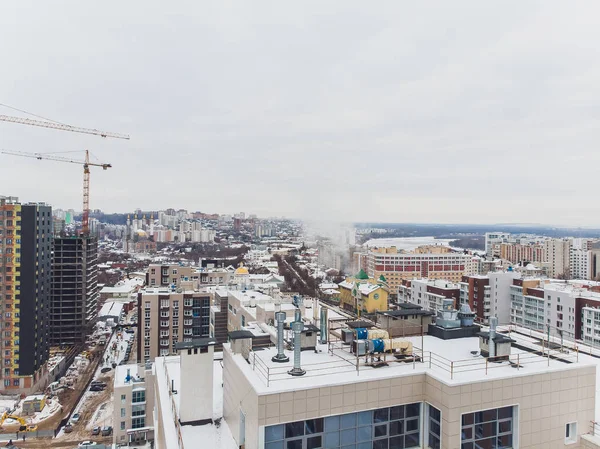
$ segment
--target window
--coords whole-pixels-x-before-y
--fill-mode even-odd
[[[477,447],[492,447],[500,449],[507,449],[512,447],[513,443],[513,423],[514,407],[510,406],[496,409],[491,409],[462,415],[462,428],[461,437],[462,447],[472,448]]]
[[[577,422],[573,422],[571,423],[566,424],[565,429],[565,444],[573,444],[577,442]]]
[[[125,408],[121,408],[121,417],[125,417],[126,415],[126,410]]]
[[[433,449],[441,449],[441,411],[431,405],[428,405],[428,427],[427,432],[428,446]]]
[[[126,400],[126,396],[127,395],[123,394],[121,396],[121,404],[125,404]]]
[[[422,406],[418,403],[407,405],[327,417],[265,427],[265,449],[287,448],[312,449],[321,447],[332,448],[342,447],[378,449],[399,448],[415,448],[420,447],[420,411]]]
[[[120,425],[120,429],[123,430],[125,430],[126,426],[126,425],[125,421],[121,421]]]
[[[132,403],[146,402],[145,401],[145,390],[141,389],[143,390],[134,390],[132,393]]]

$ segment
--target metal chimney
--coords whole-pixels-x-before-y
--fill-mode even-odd
[[[496,328],[498,319],[495,316],[490,318],[489,342],[489,357],[493,359],[496,355],[496,351],[494,339],[496,335]]]
[[[277,321],[277,348],[278,354],[271,358],[273,362],[277,362],[281,363],[288,362],[289,358],[284,354],[283,331],[284,323],[286,316],[285,312],[280,311],[275,313],[275,317]]]
[[[294,321],[297,322],[302,322],[302,317],[301,310],[298,308],[296,308],[295,311],[295,317]]]
[[[328,309],[325,307],[321,306],[320,313],[320,333],[321,341],[322,345],[327,343],[328,321]]]
[[[301,321],[297,321],[292,323],[292,329],[294,333],[294,365],[293,369],[289,370],[288,373],[293,376],[301,376],[307,372],[300,367],[301,355],[301,334],[304,327],[303,323]]]

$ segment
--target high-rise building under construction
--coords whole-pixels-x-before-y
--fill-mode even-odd
[[[3,390],[26,392],[34,388],[44,373],[44,367],[49,355],[49,341],[48,336],[51,281],[52,234],[52,216],[51,207],[42,203],[33,203],[21,204],[16,197],[0,197],[0,305],[2,312],[0,317],[1,333],[0,345],[2,352],[2,365],[1,374]]]
[[[98,242],[96,236],[73,236],[55,237],[52,278],[52,295],[50,317],[50,337],[53,345],[75,345],[84,342],[89,323],[96,317],[99,292],[97,283],[98,275]]]

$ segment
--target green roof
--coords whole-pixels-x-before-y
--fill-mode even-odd
[[[383,274],[381,276],[380,274],[379,280],[383,282],[387,282],[387,281]]]
[[[369,279],[369,276],[361,269],[355,276],[356,279],[366,280]]]

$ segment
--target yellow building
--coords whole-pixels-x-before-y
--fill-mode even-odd
[[[355,276],[346,278],[347,279],[339,284],[340,298],[340,306],[344,309],[358,314],[365,313],[374,313],[377,311],[388,311],[388,302],[389,292],[387,282],[384,276],[380,276],[378,279],[370,278],[362,269]]]

